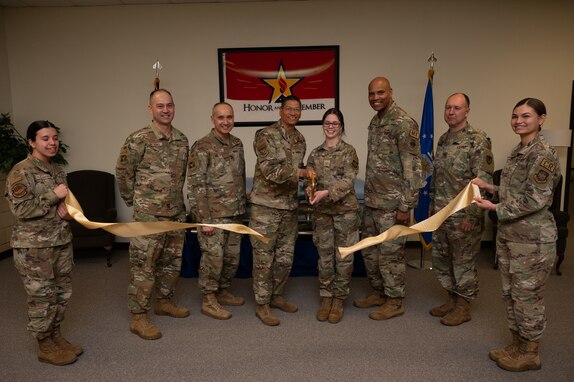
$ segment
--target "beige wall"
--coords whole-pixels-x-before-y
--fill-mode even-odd
[[[7,52],[6,42],[5,27],[5,13],[4,9],[0,8],[0,112],[2,113],[11,112],[11,98],[10,91],[9,72]]]
[[[496,168],[502,167],[508,154],[517,141],[509,126],[511,108],[519,99],[529,96],[541,98],[549,107],[546,127],[568,129],[572,80],[574,76],[574,1],[511,1],[487,0],[474,2],[417,0],[397,2],[369,1],[326,1],[105,7],[43,8],[8,8],[4,10],[11,100],[15,124],[22,130],[33,120],[43,118],[52,120],[63,128],[62,139],[70,146],[68,171],[89,168],[113,172],[119,148],[128,134],[148,123],[147,98],[153,79],[152,65],[158,57],[164,67],[161,76],[162,86],[172,89],[177,106],[176,126],[185,132],[192,142],[208,132],[210,107],[219,97],[217,48],[319,45],[340,45],[340,104],[347,121],[347,139],[359,153],[363,178],[366,154],[367,125],[373,113],[367,102],[367,84],[372,77],[385,74],[391,81],[396,101],[420,122],[430,52],[434,51],[437,58],[434,92],[436,136],[445,131],[441,110],[446,97],[456,91],[465,91],[472,99],[470,122],[490,134],[493,142]],[[245,142],[248,176],[253,173],[255,157],[251,146],[256,127],[240,127],[233,131]],[[323,141],[320,126],[301,127],[308,143],[308,152]],[[119,202],[121,220],[130,220],[130,211]],[[3,48],[0,42],[0,84],[6,69],[2,62]]]

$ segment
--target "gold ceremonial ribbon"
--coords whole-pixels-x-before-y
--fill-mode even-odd
[[[338,248],[342,258],[346,257],[350,254],[365,248],[390,240],[407,235],[426,232],[431,232],[437,229],[449,216],[473,203],[475,197],[480,197],[479,187],[469,182],[469,184],[445,207],[430,217],[418,223],[408,227],[401,225],[395,225],[377,236],[365,238],[354,245],[349,247],[340,247]]]
[[[270,240],[258,232],[242,224],[219,224],[187,223],[168,221],[146,222],[112,223],[92,222],[86,218],[79,203],[71,191],[69,189],[65,201],[68,213],[80,224],[89,229],[96,229],[101,228],[117,236],[126,237],[134,237],[160,233],[174,230],[199,227],[204,226],[213,227],[237,233],[253,235],[259,240],[266,244]]]

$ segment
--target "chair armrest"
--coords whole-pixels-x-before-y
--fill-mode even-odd
[[[551,210],[552,213],[556,222],[557,227],[566,227],[570,219],[570,215],[566,212],[557,210]]]

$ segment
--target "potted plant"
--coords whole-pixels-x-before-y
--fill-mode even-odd
[[[7,173],[17,163],[26,158],[27,154],[29,153],[27,141],[16,129],[11,120],[9,113],[2,113],[0,117],[0,172]],[[67,162],[63,155],[66,153],[68,146],[61,141],[58,154],[52,159],[55,163],[66,166]],[[61,131],[56,127],[57,132]]]

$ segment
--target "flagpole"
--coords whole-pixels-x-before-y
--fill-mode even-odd
[[[430,195],[430,185],[433,169],[432,160],[433,162],[434,119],[434,113],[432,89],[434,72],[434,64],[437,60],[433,51],[428,59],[430,66],[428,73],[428,78],[424,101],[420,132],[421,150],[421,158],[423,170],[423,178],[426,184],[419,190],[419,200],[418,205],[414,212],[414,218],[417,223],[429,217]],[[423,270],[428,270],[432,269],[432,263],[424,260],[425,253],[431,250],[432,246],[432,233],[421,233],[419,237],[421,244],[420,257],[420,261],[413,260],[407,263],[412,268]]]

